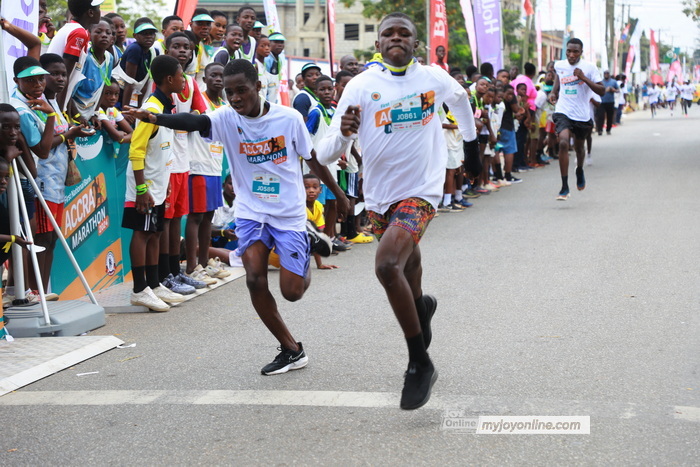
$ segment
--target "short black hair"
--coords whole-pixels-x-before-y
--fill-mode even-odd
[[[528,62],[524,64],[524,71],[526,76],[534,76],[536,73],[536,67],[533,63]]]
[[[258,83],[258,74],[256,69],[252,63],[248,60],[244,59],[236,59],[228,62],[224,69],[224,77],[239,74],[244,74],[245,78],[252,83]]]
[[[2,157],[0,157],[0,166],[7,166],[7,167],[9,171],[10,166],[10,162],[6,159],[4,153]]]
[[[213,10],[210,12],[210,16],[213,18],[218,17],[225,17],[228,21],[228,15],[225,13],[219,10]]]
[[[469,79],[476,71],[477,73],[478,69],[476,66],[472,65],[468,65],[465,70],[464,76],[468,77]]]
[[[188,41],[192,41],[188,34],[187,35],[185,31],[178,31],[168,36],[165,40],[165,45],[166,49],[168,49],[173,40],[180,37],[185,37]]]
[[[161,25],[162,25],[162,29],[166,29],[167,26],[173,21],[180,21],[184,23],[182,19],[179,16],[175,15],[171,15],[164,18],[163,19]]]
[[[45,53],[40,56],[40,63],[41,67],[46,69],[48,66],[54,63],[60,63],[65,64],[63,57],[57,54],[51,53]]]
[[[179,31],[185,34],[190,40],[192,42],[196,44],[198,41],[197,37],[196,36],[193,31],[189,30],[184,30],[186,31]]]
[[[151,66],[151,74],[156,85],[161,85],[167,77],[176,75],[180,66],[179,61],[174,57],[167,55],[159,55],[153,59]]]
[[[229,33],[231,29],[236,28],[242,29],[240,25],[234,22],[235,23],[228,24],[225,31],[225,35]]]
[[[514,89],[512,85],[508,84],[507,84],[503,86],[503,90],[504,92],[508,90],[512,90]]]
[[[583,49],[583,43],[580,39],[576,38],[571,38],[567,43],[567,45],[571,44],[578,45]]]
[[[23,56],[16,59],[13,65],[13,70],[15,78],[20,72],[26,69],[35,66],[41,66],[40,62],[36,59],[32,57],[27,56]]]
[[[483,75],[489,76],[493,75],[493,73],[494,69],[492,64],[488,62],[485,62],[481,64],[480,69],[480,73]]]
[[[501,68],[503,69],[499,69],[496,73],[496,77],[499,73],[500,74],[504,72],[509,74],[510,76],[510,74],[509,70],[505,69]]]
[[[257,18],[257,13],[255,9],[250,5],[244,5],[240,7],[236,16],[237,18],[240,17],[243,12],[247,10],[251,10],[256,16]]]
[[[150,18],[146,17],[142,17],[137,19],[134,23],[133,29],[135,30],[139,26],[143,24],[149,23],[155,27],[155,26],[153,22]]]
[[[527,85],[524,83],[519,83],[516,85],[516,89],[520,88],[521,86],[527,88]]]
[[[329,76],[321,74],[317,79],[315,83],[315,86],[318,87],[318,84],[323,81],[330,81],[333,85],[333,79]]]
[[[90,10],[96,8],[91,5],[91,0],[68,0],[67,5],[70,12],[76,19],[81,17]]]
[[[112,20],[117,17],[124,19],[123,18],[123,17],[117,13],[113,12],[112,12],[105,14],[104,17],[108,18],[111,20]]]
[[[0,113],[9,113],[11,112],[18,113],[18,112],[15,107],[10,104],[6,103],[0,103]]]
[[[336,74],[335,79],[336,83],[340,81],[342,78],[347,77],[353,78],[354,76],[353,74],[347,71],[343,70],[341,70]]]
[[[315,179],[319,181],[320,183],[320,177],[313,173],[308,173],[303,175],[303,179]]]
[[[222,63],[213,61],[206,65],[204,72],[205,76],[206,76],[211,68],[218,66],[224,68],[224,66]]]
[[[99,22],[105,22],[112,27],[114,27],[114,24],[111,18],[105,15],[101,17]]]
[[[403,13],[399,12],[393,12],[388,14],[381,20],[379,25],[377,29],[378,33],[382,30],[382,26],[384,22],[390,19],[394,18],[398,18],[406,20],[412,25],[414,34],[417,36],[417,32],[416,27],[412,19],[407,15]]]

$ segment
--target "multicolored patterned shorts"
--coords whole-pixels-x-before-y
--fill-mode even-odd
[[[393,204],[383,215],[372,211],[368,211],[368,218],[374,234],[379,241],[389,226],[394,226],[399,227],[407,231],[411,234],[416,245],[417,245],[424,234],[426,229],[436,212],[430,202],[420,198],[409,198]]]

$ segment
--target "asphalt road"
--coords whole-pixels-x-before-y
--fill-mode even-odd
[[[554,201],[559,188],[558,167],[551,166],[522,175],[525,182],[481,198],[467,212],[443,214],[433,221],[423,242],[424,290],[436,295],[440,303],[433,324],[432,357],[440,373],[431,402],[419,411],[404,412],[397,405],[407,358],[404,341],[372,268],[376,244],[362,245],[329,260],[341,268],[333,271],[314,270],[311,288],[299,303],[282,302],[276,282],[273,287],[291,331],[307,347],[309,367],[280,376],[263,377],[258,370],[276,355],[275,342],[256,317],[242,279],[166,313],[109,315],[107,326],[91,334],[114,334],[137,347],[109,352],[0,398],[0,464],[7,465],[364,464],[491,464],[651,464],[697,465],[700,454],[700,323],[699,306],[700,222],[698,140],[700,109],[691,108],[692,118],[671,117],[664,111],[653,121],[647,113],[631,115],[611,136],[594,137],[593,165],[586,170],[588,187],[565,202]],[[465,415],[590,416],[589,435],[475,435],[442,429],[443,417],[456,409]]]

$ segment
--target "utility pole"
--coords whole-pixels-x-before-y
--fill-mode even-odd
[[[614,45],[615,37],[614,18],[615,0],[606,0],[606,43],[608,54],[607,53],[609,62],[614,56]],[[610,63],[606,63],[603,67],[609,69],[611,69]]]

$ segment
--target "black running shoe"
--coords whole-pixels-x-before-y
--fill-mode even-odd
[[[327,257],[331,255],[333,246],[330,238],[319,230],[311,221],[307,221],[306,228],[311,247],[311,253],[317,253],[323,257]]]
[[[583,169],[581,168],[576,168],[577,189],[580,191],[584,190],[586,186],[586,183]]]
[[[423,335],[426,351],[431,343],[432,338],[431,321],[437,306],[437,301],[435,297],[431,295],[423,294],[421,298],[422,302],[422,306],[418,307],[418,315]]]
[[[306,366],[308,362],[308,358],[305,353],[301,342],[297,342],[300,351],[295,351],[280,347],[277,349],[281,351],[271,363],[262,368],[261,373],[264,375],[273,375],[285,373],[290,370],[294,370],[302,368]]]
[[[402,392],[400,404],[401,409],[410,410],[418,409],[424,405],[429,401],[432,387],[437,379],[438,373],[429,359],[426,363],[409,362],[408,368],[405,374],[405,380]]]

